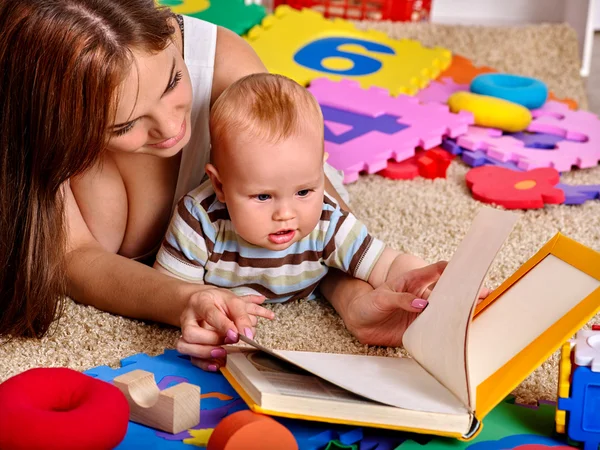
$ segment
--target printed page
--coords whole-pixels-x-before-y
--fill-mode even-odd
[[[400,408],[436,413],[459,414],[468,413],[468,409],[452,394],[414,360],[409,358],[380,357],[374,356],[274,350],[264,347],[252,340],[240,335],[240,339],[270,354],[305,370],[346,390],[374,401]]]
[[[486,275],[497,253],[509,235],[518,217],[516,214],[484,206],[475,218],[466,236],[459,246],[429,297],[429,304],[403,335],[403,343],[406,349],[419,364],[473,411],[475,407],[475,392],[476,386],[469,382],[469,376],[467,356],[467,332],[479,291]]]

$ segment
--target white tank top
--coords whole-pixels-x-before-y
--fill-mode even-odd
[[[183,16],[183,33],[184,60],[188,68],[191,80],[193,95],[191,117],[191,137],[189,143],[183,148],[174,200],[174,208],[181,197],[200,185],[205,173],[205,165],[209,162],[210,148],[209,119],[210,104],[213,80],[217,32],[217,26],[193,17]]]

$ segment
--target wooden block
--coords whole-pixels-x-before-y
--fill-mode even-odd
[[[153,373],[142,370],[135,370],[114,378],[113,382],[126,397],[130,407],[130,420],[152,428],[175,434],[195,426],[200,422],[200,387],[187,383],[181,383],[160,391],[155,381]]]
[[[224,418],[213,431],[207,446],[207,450],[298,450],[298,445],[292,433],[284,426],[270,417],[255,413],[249,410],[243,410],[232,414]]]

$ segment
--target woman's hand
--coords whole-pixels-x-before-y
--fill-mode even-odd
[[[398,347],[402,345],[402,338],[405,331],[427,304],[427,300],[432,287],[438,280],[447,264],[445,260],[433,264],[406,272],[390,282],[386,282],[378,288],[361,293],[350,301],[345,309],[344,321],[349,331],[363,344]]]
[[[193,293],[181,315],[181,322],[182,335],[177,344],[177,351],[191,356],[192,363],[205,370],[214,371],[225,365],[227,351],[220,345],[227,344],[237,343],[239,333],[243,333],[246,337],[253,338],[258,317],[273,319],[275,313],[261,306],[266,298],[256,295],[238,297],[227,289],[212,287],[206,288]]]

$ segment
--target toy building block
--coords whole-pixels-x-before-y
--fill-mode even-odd
[[[207,450],[298,450],[298,445],[292,433],[284,426],[270,417],[255,413],[249,410],[244,410],[231,414],[223,419],[214,430],[208,442]]]
[[[198,425],[200,421],[200,387],[189,383],[180,383],[161,391],[155,381],[153,373],[137,369],[114,378],[113,382],[127,398],[130,408],[130,420],[160,430],[175,434]]]

